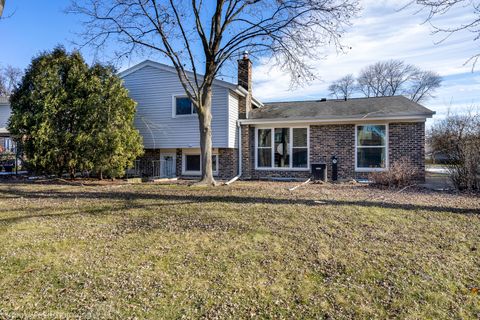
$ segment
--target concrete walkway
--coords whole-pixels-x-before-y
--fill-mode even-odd
[[[442,191],[453,190],[454,186],[449,177],[448,173],[449,173],[447,168],[439,166],[426,166],[426,179],[425,183],[420,185],[421,186],[433,190],[438,191]]]

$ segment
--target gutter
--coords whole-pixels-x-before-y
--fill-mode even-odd
[[[242,138],[242,133],[241,124],[240,120],[237,120],[238,134],[239,132],[238,143],[238,172],[237,176],[233,177],[232,179],[225,183],[225,185],[229,185],[238,180],[242,175],[242,142],[241,144]]]
[[[397,116],[399,117],[386,117],[364,118],[366,117],[358,118],[320,119],[291,119],[287,118],[281,119],[251,119],[253,118],[247,119],[237,120],[242,124],[265,124],[286,123],[293,124],[297,123],[301,124],[312,123],[354,123],[358,122],[362,123],[374,121],[393,121],[406,120],[414,122],[424,121],[428,118],[432,118],[433,114],[425,115]]]

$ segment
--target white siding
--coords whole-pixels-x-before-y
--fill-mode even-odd
[[[9,104],[0,104],[0,129],[6,128],[8,121],[9,118],[11,113],[10,106]]]
[[[228,131],[229,129],[228,144],[229,148],[237,148],[238,146],[238,132],[237,123],[239,112],[238,114],[239,102],[239,98],[237,94],[231,92],[229,95],[229,116],[228,127],[229,125]]]
[[[135,125],[143,137],[145,148],[199,148],[199,129],[197,115],[172,118],[172,96],[177,95],[184,95],[184,91],[175,73],[160,70],[151,66],[146,66],[124,76],[124,83],[130,94],[131,98],[137,102],[137,113],[135,119]],[[214,85],[212,103],[212,132],[213,148],[224,148],[229,146],[228,106],[229,96],[229,88]]]

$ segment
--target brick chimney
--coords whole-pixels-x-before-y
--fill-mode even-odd
[[[248,51],[244,51],[242,59],[238,60],[238,85],[241,86],[249,92],[245,98],[241,97],[239,101],[239,118],[244,119],[248,118],[248,115],[252,108],[252,63],[249,57]]]

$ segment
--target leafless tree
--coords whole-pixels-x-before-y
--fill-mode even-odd
[[[9,96],[13,91],[17,85],[20,81],[23,74],[22,70],[11,66],[6,66],[8,67],[0,68],[0,96]]]
[[[449,164],[450,177],[455,185],[458,189],[480,189],[480,181],[479,177],[480,171],[480,114],[477,112],[470,112],[466,114],[449,115],[444,119],[437,121],[430,130],[428,136],[428,142],[433,152],[445,155]]]
[[[388,61],[381,61],[366,67],[360,73],[357,79],[357,87],[365,96],[370,97],[392,96],[402,94],[407,96],[414,101],[419,102],[433,96],[434,91],[441,85],[441,77],[435,72],[421,70],[417,67],[400,60],[390,60]]]
[[[441,86],[442,80],[438,73],[430,71],[417,71],[412,77],[409,87],[405,93],[410,99],[416,102],[420,102],[433,97],[433,93],[437,88]]]
[[[329,86],[328,90],[329,90],[331,95],[335,96],[338,99],[342,99],[346,100],[349,99],[354,92],[355,90],[355,79],[352,73],[348,75],[343,77],[335,81]]]
[[[445,35],[440,42],[443,42],[453,34],[463,30],[473,33],[473,41],[480,39],[480,4],[478,0],[414,0],[410,2],[404,7],[419,6],[420,10],[415,13],[419,13],[425,11],[427,12],[426,22],[429,22],[433,28],[433,34],[443,34]],[[463,8],[470,8],[472,15],[464,15],[464,21],[456,25],[442,26],[438,24],[435,18],[447,14],[451,11]],[[472,71],[474,70],[480,56],[480,52],[470,57],[464,64],[472,63]]]
[[[156,53],[165,57],[174,65],[183,88],[197,110],[199,120],[202,167],[202,184],[215,185],[212,171],[211,106],[213,81],[227,62],[240,56],[243,51],[248,50],[254,57],[272,57],[279,66],[290,72],[293,80],[299,82],[309,79],[313,76],[306,59],[320,58],[321,53],[319,49],[331,43],[341,49],[340,37],[349,21],[357,12],[359,7],[358,0],[221,0],[215,1],[189,0],[74,0],[70,11],[85,16],[85,43],[98,48],[108,45],[111,40],[115,41],[119,59],[140,52]]]
[[[5,4],[5,0],[0,0],[0,19],[2,16]]]

